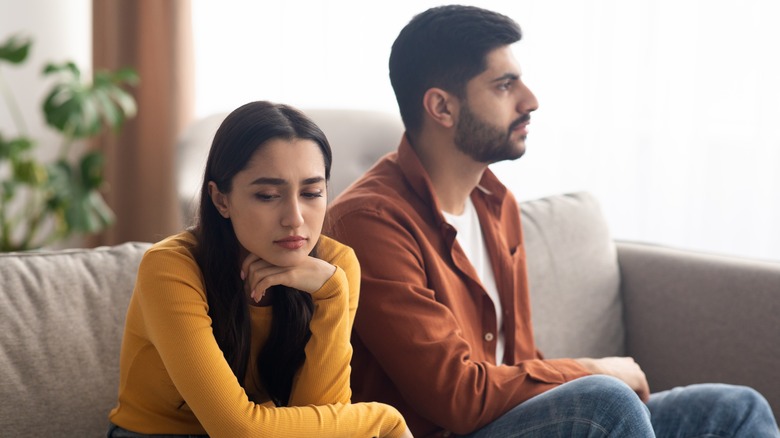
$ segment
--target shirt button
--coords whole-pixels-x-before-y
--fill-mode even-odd
[[[489,332],[484,335],[484,337],[485,341],[490,342],[494,339],[494,335],[491,333]]]

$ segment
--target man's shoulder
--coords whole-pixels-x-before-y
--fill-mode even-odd
[[[420,227],[428,216],[425,209],[431,209],[421,201],[418,194],[412,189],[396,162],[382,160],[349,187],[329,205],[323,228],[324,233],[350,245],[356,244],[356,240],[364,239],[377,233],[388,235],[394,233],[399,229],[415,229]]]
[[[404,175],[395,159],[395,153],[385,157],[379,161],[361,177],[341,193],[331,204],[328,209],[328,215],[342,215],[357,211],[381,211],[398,205],[408,199],[411,194]]]

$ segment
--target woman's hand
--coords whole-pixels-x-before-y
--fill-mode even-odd
[[[315,257],[307,257],[303,263],[290,267],[281,267],[273,265],[253,254],[249,254],[244,260],[241,267],[241,277],[244,281],[246,291],[255,302],[259,302],[268,288],[277,285],[283,285],[307,292],[312,293],[320,289],[336,270],[335,266]]]

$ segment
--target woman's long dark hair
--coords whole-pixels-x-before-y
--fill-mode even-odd
[[[217,130],[208,156],[202,184],[198,218],[192,230],[197,242],[192,252],[203,274],[213,331],[217,342],[240,384],[244,386],[251,343],[251,324],[248,307],[248,301],[240,275],[240,246],[230,221],[219,214],[209,195],[208,184],[213,181],[221,193],[230,193],[234,176],[244,168],[254,153],[268,141],[274,139],[301,139],[312,140],[320,147],[325,163],[325,178],[329,180],[332,155],[328,141],[322,131],[300,111],[285,105],[259,101],[246,104],[231,112]],[[289,401],[293,377],[305,359],[304,348],[311,334],[309,325],[313,312],[313,302],[310,294],[285,286],[275,286],[272,295],[273,318],[269,338],[259,355],[256,370],[268,394],[277,406],[285,406]]]

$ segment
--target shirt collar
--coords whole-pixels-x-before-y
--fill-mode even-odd
[[[405,132],[398,149],[398,164],[402,173],[414,192],[426,203],[431,206],[438,223],[446,222],[443,216],[429,177],[419,158],[409,142]],[[479,183],[471,195],[472,199],[477,195],[485,200],[488,208],[496,215],[500,215],[501,206],[507,194],[507,190],[490,169],[486,169]]]

